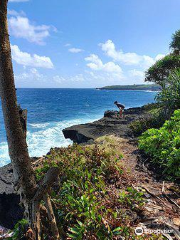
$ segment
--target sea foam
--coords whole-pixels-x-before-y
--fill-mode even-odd
[[[49,148],[60,147],[67,147],[67,146],[72,144],[72,141],[68,139],[65,139],[62,130],[73,125],[81,124],[90,121],[87,119],[73,119],[75,120],[70,120],[58,122],[52,122],[36,124],[36,123],[32,124],[28,124],[27,140],[29,153],[31,157],[40,157],[46,154],[51,149]],[[0,166],[2,166],[9,163],[10,161],[8,153],[8,147],[6,142],[2,142],[1,144],[0,142]],[[97,119],[91,119],[91,121],[92,121]]]

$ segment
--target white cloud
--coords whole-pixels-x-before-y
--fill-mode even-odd
[[[140,84],[144,83],[145,75],[145,70],[153,64],[164,56],[163,54],[159,54],[154,58],[147,55],[139,55],[135,53],[125,53],[121,50],[117,50],[112,40],[109,40],[104,43],[99,44],[102,50],[106,55],[113,60],[105,63],[104,63],[99,56],[95,54],[92,54],[84,59],[87,61],[87,67],[91,69],[91,73],[90,71],[88,81],[94,80],[104,85],[123,84]]]
[[[13,16],[26,16],[26,15],[23,11],[19,12],[16,11],[12,9],[8,9],[8,15]]]
[[[152,57],[145,55],[139,55],[135,53],[129,52],[130,53],[125,53],[121,50],[117,51],[115,45],[112,40],[109,40],[104,43],[99,44],[106,55],[112,58],[114,62],[115,61],[120,62],[126,65],[138,65],[144,68],[144,69],[149,67],[153,64],[154,64],[156,60],[163,57],[165,55],[159,54],[153,59]]]
[[[122,62],[129,65],[136,64],[137,64],[141,61],[141,57],[135,53],[123,53],[123,51],[117,51],[115,45],[112,41],[113,40],[109,40],[104,43],[101,43],[100,45],[102,49],[106,54],[106,55],[110,57],[114,60],[117,61]]]
[[[87,79],[86,78],[83,74],[79,74],[75,75],[69,76],[64,77],[59,75],[56,75],[52,77],[53,81],[57,84],[61,84],[62,87],[62,84],[67,84],[65,83],[69,84],[81,82],[83,82]]]
[[[85,78],[83,74],[76,74],[78,75],[72,76],[68,79],[72,82],[84,82],[85,80]]]
[[[83,49],[75,48],[72,48],[68,49],[69,52],[74,53],[79,53],[85,51]]]
[[[130,70],[129,72],[131,76],[136,77],[143,79],[145,78],[145,73],[142,71],[141,71],[134,69],[135,70]]]
[[[25,71],[18,75],[15,75],[15,80],[18,82],[24,83],[25,82],[30,82],[34,81],[35,82],[39,82],[37,81],[41,82],[45,80],[45,76],[43,74],[39,73],[39,71],[35,68],[30,68],[32,69],[27,69],[29,70]]]
[[[36,54],[34,54],[32,55],[26,52],[22,52],[17,45],[12,45],[11,48],[12,54],[12,58],[15,62],[24,66],[38,67],[41,68],[49,68],[49,69],[54,67],[52,62],[50,58],[45,56],[40,56]]]
[[[64,77],[65,76],[55,75],[50,77],[46,75],[41,73],[35,68],[27,68],[29,69],[24,69],[24,70],[21,74],[15,75],[15,80],[17,85],[23,87],[21,86],[46,87],[68,87],[69,85],[70,84],[76,86],[76,84],[81,84],[81,83],[89,80],[89,78],[83,74],[80,74],[68,76]]]
[[[68,43],[63,46],[67,47],[70,47],[71,45],[72,44]]]
[[[87,63],[87,67],[91,69],[93,71],[88,72],[87,70],[87,74],[86,81],[89,81],[91,84],[92,85],[94,80],[94,83],[103,85],[114,84],[121,84],[123,79],[124,80],[125,80],[123,72],[120,66],[119,65],[112,62],[103,63],[101,59],[96,55],[95,54],[91,54],[90,56],[85,58],[85,62],[86,61],[90,63]]]
[[[30,0],[28,0],[9,0],[9,2],[26,2]]]
[[[121,67],[113,62],[110,62],[103,64],[102,60],[96,55],[95,54],[91,54],[90,56],[85,58],[86,61],[91,62],[86,65],[90,68],[90,69],[98,71],[102,71],[114,73],[122,73],[122,71]]]
[[[56,31],[56,30],[53,26],[41,25],[36,25],[31,23],[27,17],[19,15],[17,15],[18,13],[12,10],[10,11],[10,15],[14,15],[9,18],[9,23],[10,33],[15,37],[19,38],[23,38],[31,42],[42,45],[43,44],[45,44],[44,40],[49,36],[50,36],[50,32],[51,30]]]
[[[155,59],[157,61],[163,58],[164,57],[166,56],[163,54],[158,54]]]
[[[59,84],[59,83],[63,83],[61,82],[65,81],[65,78],[61,77],[63,76],[56,75],[54,76],[53,77],[53,81]]]
[[[63,83],[67,82],[71,83],[69,82],[81,82],[85,81],[85,76],[82,74],[78,74],[76,75],[65,77],[57,75],[53,77],[53,81],[59,84],[59,83]]]

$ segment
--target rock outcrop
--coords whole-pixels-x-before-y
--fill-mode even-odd
[[[65,137],[70,139],[74,142],[79,144],[80,143],[85,143],[91,140],[92,141],[97,138],[105,135],[109,135],[113,134],[117,136],[125,138],[129,138],[130,137],[132,133],[130,131],[129,127],[129,123],[143,115],[144,111],[143,112],[143,108],[138,107],[140,108],[132,108],[125,110],[124,114],[124,118],[119,118],[119,113],[116,111],[106,111],[103,118],[97,121],[90,123],[72,126],[63,130],[63,133]]]
[[[12,229],[17,222],[18,221],[23,218],[23,211],[21,207],[19,206],[20,200],[20,196],[15,192],[13,187],[14,181],[12,165],[8,164],[0,169],[0,225],[9,229]]]

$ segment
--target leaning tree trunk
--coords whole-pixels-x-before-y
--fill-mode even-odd
[[[1,0],[0,7],[0,92],[5,125],[8,143],[9,149],[9,154],[13,165],[13,169],[15,180],[15,182],[21,185],[22,191],[25,195],[27,199],[31,199],[35,193],[36,188],[36,184],[31,165],[30,159],[28,153],[26,141],[22,128],[20,121],[19,113],[17,103],[16,92],[14,82],[14,77],[11,56],[11,52],[8,32],[7,19],[7,0]]]
[[[11,51],[8,31],[7,16],[7,6],[8,0],[0,0],[0,94],[3,112],[5,126],[6,130],[9,153],[13,167],[13,171],[15,180],[15,185],[17,186],[21,196],[21,200],[24,204],[25,210],[26,215],[25,216],[29,223],[33,231],[36,235],[35,239],[39,240],[40,238],[39,232],[40,220],[39,214],[40,202],[43,198],[43,196],[50,188],[57,177],[58,173],[58,169],[52,169],[48,172],[43,181],[43,185],[37,186],[27,147],[26,138],[21,125],[17,102],[16,91],[15,87],[14,78],[11,55]],[[58,239],[57,237],[54,239]]]

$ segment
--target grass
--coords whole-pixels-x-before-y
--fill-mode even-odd
[[[103,240],[120,239],[121,236],[124,239],[162,239],[158,236],[154,237],[150,236],[137,236],[134,232],[134,216],[133,212],[139,211],[143,208],[144,202],[143,193],[139,192],[132,187],[131,182],[131,173],[126,171],[122,159],[122,154],[119,147],[124,144],[122,140],[113,136],[98,138],[95,144],[86,146],[74,145],[67,148],[61,148],[51,149],[50,153],[47,155],[43,164],[36,169],[36,177],[39,182],[49,168],[53,166],[59,167],[61,172],[59,178],[50,193],[57,221],[60,234],[62,239],[97,240],[95,239]],[[43,230],[43,239],[48,240],[50,235],[48,221],[44,219]],[[121,186],[121,178],[126,179],[126,186]]]

